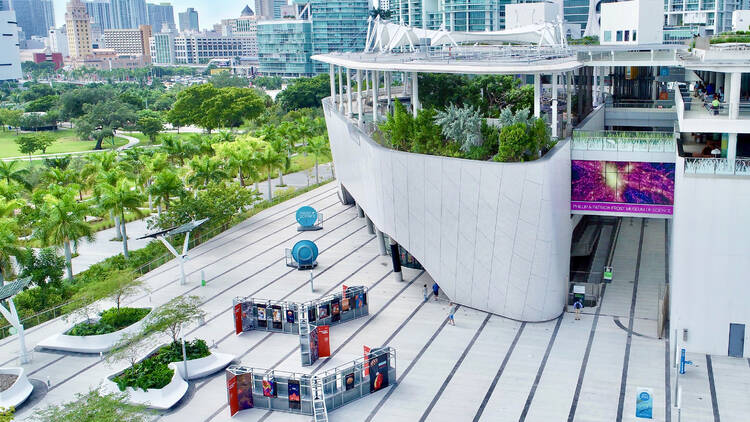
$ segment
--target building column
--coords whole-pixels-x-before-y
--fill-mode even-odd
[[[373,90],[372,88],[373,96],[373,106],[372,104],[373,121],[376,125],[378,120],[378,108],[379,86],[379,71],[373,71],[372,74]]]
[[[395,282],[402,282],[403,279],[401,271],[400,256],[398,245],[393,239],[393,238],[389,236],[390,247],[393,269],[393,274]]]
[[[729,75],[730,79],[730,86],[728,99],[729,105],[729,119],[738,119],[739,115],[740,96],[741,84],[741,79],[742,73],[737,72],[733,72]]]
[[[339,94],[339,112],[343,112],[344,108],[344,102],[343,85],[343,81],[342,68],[340,65],[338,68],[338,72]]]
[[[378,242],[380,256],[384,256],[387,255],[387,254],[383,232],[376,228],[375,229],[377,237],[377,244]]]
[[[391,87],[392,83],[392,73],[393,72],[389,71],[385,73],[386,94],[387,98],[387,112],[386,114],[390,115],[391,111],[392,95]]]
[[[365,215],[367,229],[369,234],[374,235],[375,233],[375,229],[372,220],[368,217],[370,216]]]
[[[659,70],[659,66],[654,66],[653,69],[653,74],[654,78],[652,90],[653,90],[652,97],[653,100],[657,100],[659,95],[659,83],[657,80]]]
[[[336,109],[336,94],[335,73],[335,68],[333,64],[329,64],[329,69],[330,82],[331,98],[332,104]]]
[[[558,89],[558,74],[554,73],[552,75],[552,108],[551,110],[552,114],[551,118],[552,132],[551,134],[552,138],[558,138]]]
[[[541,115],[541,74],[533,74],[534,100],[534,116],[538,119]]]
[[[572,134],[572,99],[573,83],[572,85],[573,77],[573,71],[568,71],[566,77],[566,97],[566,116],[567,120],[566,125],[566,137],[568,133]]]
[[[363,123],[363,105],[361,87],[362,89],[362,73],[360,69],[357,69],[356,72],[357,95],[358,117],[358,124],[361,126]]]
[[[598,74],[599,76],[599,67],[595,66],[593,68],[592,77],[593,81],[592,88],[592,104],[594,108],[598,106],[600,102],[599,91],[600,88]]]
[[[420,107],[418,92],[418,72],[412,72],[412,100],[411,98],[412,103],[413,115],[416,119],[418,111]]]
[[[351,70],[347,68],[346,70],[347,92],[347,117],[350,118],[352,117],[352,98],[351,75]]]

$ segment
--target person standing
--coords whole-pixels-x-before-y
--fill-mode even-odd
[[[436,302],[438,300],[439,292],[439,287],[437,283],[435,282],[432,287],[434,298]]]
[[[428,299],[428,288],[426,284],[424,284],[423,287],[423,293],[424,301],[425,303]]]
[[[455,326],[455,323],[454,316],[457,310],[457,305],[455,305],[452,301],[450,304],[448,319],[448,323],[454,326]]]
[[[574,304],[575,314],[575,318],[576,320],[580,320],[580,316],[581,310],[583,307],[583,305],[580,299],[577,299]]]

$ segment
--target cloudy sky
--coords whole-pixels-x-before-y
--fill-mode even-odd
[[[175,13],[175,21],[176,25],[178,21],[177,13],[184,11],[187,7],[193,7],[198,11],[200,28],[210,28],[214,23],[218,23],[222,18],[238,17],[243,8],[247,3],[254,11],[254,0],[149,0],[146,2],[154,3],[169,2],[173,5]],[[56,26],[60,26],[64,24],[64,17],[67,0],[53,0],[55,11]]]

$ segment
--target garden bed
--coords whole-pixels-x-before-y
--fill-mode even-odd
[[[109,334],[123,329],[136,323],[144,318],[150,312],[150,308],[128,308],[124,307],[119,309],[113,308],[101,312],[97,320],[90,320],[79,323],[74,326],[65,334],[71,336],[89,336]]]
[[[112,378],[122,392],[127,387],[144,390],[165,388],[171,381],[175,372],[168,365],[173,362],[179,362],[183,361],[181,344],[174,342],[159,348],[144,359]],[[197,339],[186,343],[186,352],[188,361],[207,357],[211,354],[204,340]]]
[[[2,387],[4,388],[0,392],[0,407],[8,409],[12,407],[16,407],[25,401],[31,395],[33,388],[26,375],[24,368],[19,367],[15,368],[0,368],[0,378],[4,381]]]
[[[72,327],[61,334],[54,335],[38,343],[38,347],[48,349],[82,353],[97,353],[111,351],[123,335],[141,330],[143,324],[146,319],[148,312],[143,317],[118,330],[109,332],[104,334],[85,334],[89,332],[96,332],[96,328],[92,329],[91,325],[97,327],[91,320],[77,323]],[[150,312],[150,308],[145,310]]]

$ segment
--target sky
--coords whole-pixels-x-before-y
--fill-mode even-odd
[[[200,28],[211,28],[213,24],[219,23],[221,19],[239,17],[241,12],[245,5],[249,5],[251,9],[255,10],[254,4],[254,0],[152,0],[147,0],[147,3],[155,3],[168,2],[173,5],[175,14],[175,24],[179,23],[177,13],[185,11],[188,7],[192,7],[198,11]],[[64,16],[66,8],[67,0],[53,0],[55,12],[55,23],[57,27],[62,26],[65,22]]]

